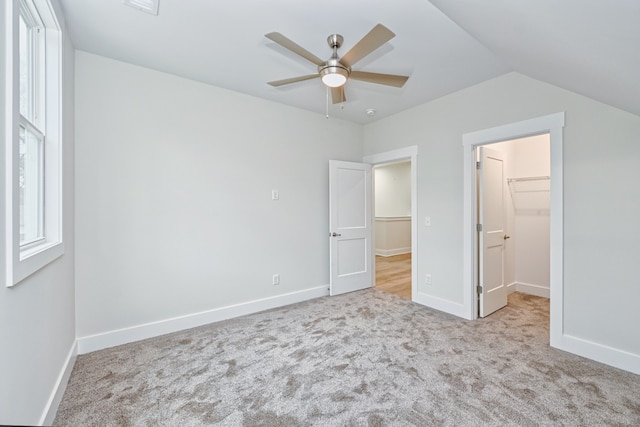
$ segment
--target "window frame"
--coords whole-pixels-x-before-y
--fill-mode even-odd
[[[6,0],[6,43],[5,47],[6,73],[6,122],[5,155],[6,173],[5,178],[6,222],[6,286],[12,287],[64,254],[64,246],[62,230],[62,84],[62,32],[50,0]],[[43,169],[42,173],[43,187],[43,211],[42,216],[43,238],[21,245],[20,234],[20,187],[19,149],[21,127],[39,131],[43,138]],[[35,113],[31,118],[23,116],[20,109],[20,52],[19,37],[20,15],[25,7],[41,21],[43,28],[38,34],[41,50],[36,52],[38,64],[44,70],[35,83],[36,88],[44,95],[34,101]]]

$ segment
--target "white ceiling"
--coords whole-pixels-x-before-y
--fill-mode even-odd
[[[354,70],[410,75],[403,89],[350,80],[345,87],[347,102],[342,106],[329,104],[329,116],[360,123],[367,123],[511,71],[519,72],[640,115],[640,0],[482,0],[367,0],[325,0],[321,1],[269,0],[160,0],[158,17],[143,13],[122,4],[122,0],[60,0],[73,42],[78,49],[181,76],[258,97],[324,114],[326,109],[326,91],[318,78],[276,88],[265,82],[318,72],[316,66],[264,37],[269,32],[279,32],[321,58],[329,58],[331,51],[326,42],[327,35],[338,33],[345,37],[339,53],[344,54],[379,22],[397,34],[395,38],[355,65]],[[378,113],[372,118],[365,113],[370,107]]]

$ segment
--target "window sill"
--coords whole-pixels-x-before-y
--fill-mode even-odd
[[[14,261],[13,269],[9,271],[9,276],[7,282],[7,287],[11,287],[16,285],[26,278],[40,270],[64,254],[64,243],[60,241],[45,243],[32,247],[19,253],[19,259]]]

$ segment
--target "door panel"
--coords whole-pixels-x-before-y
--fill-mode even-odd
[[[368,252],[366,249],[366,239],[337,239],[338,275],[340,278],[348,275],[362,273],[366,272],[367,266],[367,261],[365,257]]]
[[[330,161],[330,225],[330,295],[336,295],[366,288],[373,286],[372,259],[373,239],[372,200],[372,184],[371,165],[358,163],[338,161]]]
[[[482,229],[479,233],[479,284],[482,290],[479,294],[479,300],[480,317],[484,317],[507,305],[507,291],[504,282],[504,243],[505,235],[504,159],[502,153],[480,146],[480,166],[478,174],[478,198],[479,202],[478,215]]]
[[[336,175],[338,196],[337,211],[337,228],[340,229],[366,227],[366,220],[368,219],[366,213],[366,189],[367,171],[358,169],[349,169],[350,166],[336,167]]]

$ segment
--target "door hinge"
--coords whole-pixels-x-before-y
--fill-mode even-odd
[[[477,291],[478,295],[481,295],[483,291],[483,287],[479,285],[478,287],[477,285]]]
[[[477,224],[477,227],[476,225],[477,232],[482,232],[482,224]]]
[[[476,163],[476,169],[479,169],[477,170],[481,169],[481,163],[482,162],[478,161]]]

